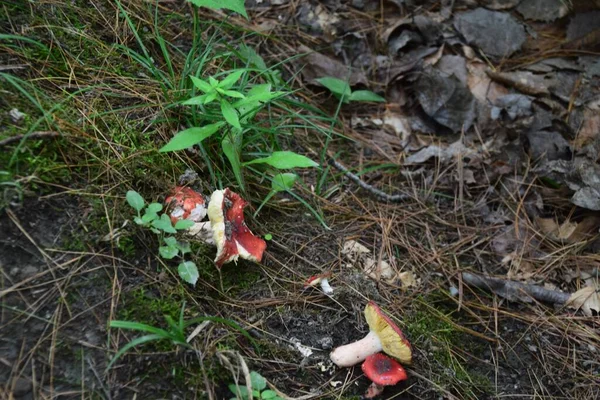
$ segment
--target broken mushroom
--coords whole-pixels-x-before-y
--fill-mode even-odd
[[[305,288],[310,287],[314,287],[319,284],[320,284],[322,291],[327,295],[333,295],[333,289],[330,285],[328,279],[332,273],[328,272],[324,273],[310,277],[305,284]]]
[[[412,360],[412,352],[410,344],[404,336],[401,330],[381,310],[372,300],[367,305],[364,312],[370,331],[363,339],[334,349],[330,355],[331,360],[339,367],[349,367],[361,362],[371,355],[383,350],[387,354],[406,364],[410,364]]]
[[[217,254],[215,260],[215,264],[219,269],[222,265],[233,261],[237,261],[239,257],[259,263],[266,247],[266,242],[260,238],[256,237],[249,229],[244,221],[243,209],[248,203],[237,194],[227,189],[215,191],[212,195],[208,207],[208,215],[210,220],[213,233],[213,239],[217,247]]]
[[[377,353],[367,357],[362,365],[362,371],[372,382],[365,395],[366,398],[373,398],[380,394],[383,390],[384,386],[388,386],[395,385],[399,382],[407,379],[407,374],[403,367],[395,360],[381,353]]]
[[[205,218],[207,211],[205,198],[199,193],[188,187],[176,186],[165,200],[167,210],[169,210],[169,215],[173,224],[182,219],[187,219],[196,222],[198,222]]]

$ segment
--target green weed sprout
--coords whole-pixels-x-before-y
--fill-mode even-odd
[[[262,400],[284,400],[274,391],[269,389],[265,390],[267,386],[266,379],[257,372],[253,371],[250,374],[251,385],[252,389],[252,398]],[[245,386],[230,384],[229,389],[236,396],[230,400],[248,400],[251,398],[248,391],[248,388]]]
[[[189,243],[184,241],[178,241],[174,236],[166,236],[166,234],[175,234],[179,231],[189,229],[194,223],[189,220],[179,220],[173,227],[170,217],[164,213],[159,216],[158,214],[163,208],[162,204],[158,203],[151,203],[147,205],[142,196],[135,191],[131,190],[126,193],[126,199],[129,205],[136,210],[137,214],[134,218],[134,222],[139,225],[148,228],[153,232],[158,235],[161,246],[159,248],[159,253],[162,258],[169,260],[178,256],[182,257],[191,251]],[[190,261],[182,261],[178,266],[178,274],[184,281],[190,284],[195,285],[199,277],[199,273],[196,264]]]
[[[343,103],[358,102],[385,102],[385,99],[371,91],[363,90],[352,91],[350,85],[345,81],[337,78],[329,77],[318,78],[317,81],[327,88],[333,95],[342,100]]]
[[[188,327],[207,321],[221,323],[235,329],[248,339],[256,348],[256,343],[249,333],[235,322],[227,319],[211,316],[198,317],[184,322],[185,301],[182,305],[178,321],[174,321],[172,317],[168,315],[164,316],[169,328],[168,330],[141,323],[128,321],[114,320],[110,322],[110,327],[144,332],[149,334],[137,338],[131,341],[121,348],[113,357],[110,361],[106,369],[110,369],[115,362],[130,349],[136,346],[150,342],[167,340],[178,346],[193,349],[186,339],[185,332]]]

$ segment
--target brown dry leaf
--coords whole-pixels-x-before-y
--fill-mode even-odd
[[[576,151],[581,149],[587,145],[591,144],[599,138],[600,128],[600,111],[589,108],[585,108],[583,115],[583,122],[581,127],[575,139],[573,140],[572,145],[573,149]]]
[[[572,222],[568,220],[564,221],[562,224],[558,224],[553,218],[536,218],[535,222],[542,232],[552,240],[559,242],[576,243],[587,240],[598,233],[598,228],[600,225],[600,217],[590,216],[579,222]]]
[[[299,55],[305,53],[308,55],[299,59],[299,65],[305,64],[301,71],[306,83],[320,85],[316,80],[323,77],[332,77],[344,80],[348,80],[349,85],[353,86],[357,84],[368,84],[367,76],[361,71],[352,68],[332,58],[316,52],[304,45],[300,45],[297,51]]]
[[[579,290],[571,295],[567,304],[570,308],[580,309],[588,316],[600,315],[600,287],[597,282],[592,282],[587,286]]]
[[[504,257],[501,262],[503,264],[508,264],[510,267],[506,275],[508,279],[512,280],[516,280],[525,281],[532,278],[537,271],[533,263],[523,259],[520,255],[515,252],[512,252]]]
[[[419,286],[417,280],[414,275],[411,271],[406,271],[399,274],[398,277],[399,278],[403,288],[407,288]]]
[[[373,279],[378,281],[381,280],[388,282],[394,281],[396,277],[396,273],[389,263],[385,261],[377,262],[377,260],[371,257],[366,257],[363,263],[363,270],[365,271],[366,275]]]
[[[346,256],[351,260],[355,260],[361,255],[372,253],[367,247],[354,240],[349,240],[343,243],[342,254]]]
[[[472,94],[482,104],[493,103],[500,97],[508,94],[509,90],[505,87],[495,82],[488,76],[487,71],[490,69],[482,62],[477,61],[467,62],[467,68],[468,72],[467,79],[467,84]]]

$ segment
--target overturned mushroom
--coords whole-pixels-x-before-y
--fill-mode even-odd
[[[310,287],[314,287],[319,284],[320,284],[322,290],[324,294],[329,295],[333,295],[333,289],[330,285],[328,279],[332,273],[328,272],[324,273],[310,277],[305,284],[305,288]]]
[[[373,398],[380,394],[383,390],[384,386],[388,386],[395,385],[399,382],[407,379],[407,374],[403,367],[395,360],[381,353],[377,353],[367,357],[361,368],[363,372],[372,382],[365,395],[365,398]]]
[[[364,312],[370,331],[363,339],[334,349],[330,355],[331,360],[339,367],[349,367],[365,360],[368,356],[376,353],[382,351],[406,364],[410,364],[412,360],[412,352],[410,344],[404,336],[401,330],[381,310],[372,300],[367,305]]]
[[[205,218],[207,211],[205,198],[199,193],[188,187],[176,186],[170,193],[165,202],[170,217],[173,224],[182,219],[187,219],[196,222],[198,222]]]
[[[215,259],[215,264],[219,268],[224,264],[233,261],[237,261],[239,257],[260,263],[264,251],[266,247],[266,242],[260,238],[254,236],[246,225],[244,221],[243,209],[248,203],[238,195],[227,188],[223,190],[217,190],[212,194],[208,207],[208,214],[213,232],[213,239],[217,247],[217,255]]]

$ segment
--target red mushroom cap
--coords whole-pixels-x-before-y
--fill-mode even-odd
[[[188,219],[197,222],[201,221],[206,215],[206,200],[201,194],[188,187],[176,186],[170,193],[165,202],[173,224],[182,219]]]
[[[332,275],[331,272],[327,272],[311,276],[305,283],[304,287],[306,288],[312,286],[314,286],[321,282],[322,279],[328,278]]]
[[[213,231],[213,238],[217,246],[217,256],[215,260],[215,265],[219,268],[224,264],[233,261],[237,261],[238,257],[259,262],[262,258],[263,253],[266,248],[266,242],[260,238],[256,237],[248,228],[244,220],[243,209],[248,203],[237,194],[227,188],[221,191],[217,190],[212,194],[208,209],[208,213]]]
[[[379,385],[385,386],[394,385],[399,382],[407,379],[407,375],[404,369],[396,360],[381,353],[377,353],[367,357],[362,365],[362,371],[370,380]]]

